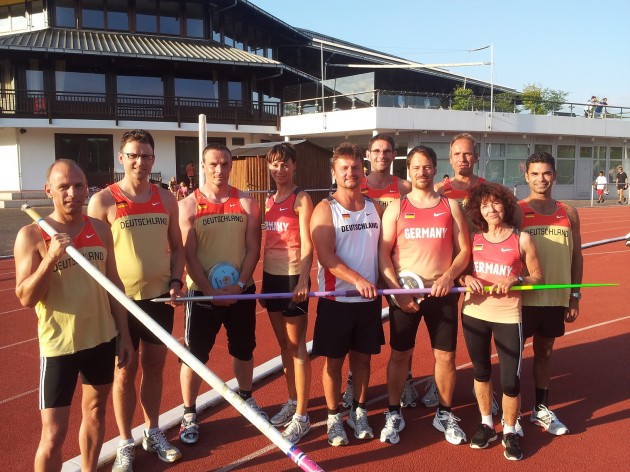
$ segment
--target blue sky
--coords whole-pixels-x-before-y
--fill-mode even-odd
[[[478,0],[474,2],[461,0],[392,0],[388,2],[369,0],[250,0],[254,4],[292,26],[308,29],[414,61],[430,64],[491,61],[489,50],[472,53],[467,50],[494,44],[494,83],[520,90],[531,83],[547,88],[569,92],[568,101],[584,104],[593,94],[600,98],[607,97],[610,105],[630,107],[630,0],[601,0],[597,2],[580,2],[565,0],[533,0],[517,2],[508,0]],[[490,82],[490,66],[451,68],[452,72]]]

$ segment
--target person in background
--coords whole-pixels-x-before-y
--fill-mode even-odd
[[[62,470],[62,449],[67,433],[71,406],[78,375],[82,378],[81,399],[82,418],[79,433],[79,446],[81,454],[81,470],[96,471],[105,432],[106,406],[114,376],[116,352],[119,370],[126,368],[133,351],[129,336],[125,309],[112,296],[67,255],[66,248],[72,246],[119,288],[123,289],[117,270],[110,228],[102,221],[83,215],[83,206],[89,192],[85,175],[75,161],[60,158],[47,170],[45,192],[54,204],[54,211],[45,219],[58,233],[50,237],[34,223],[23,227],[16,237],[14,251],[16,270],[16,294],[22,306],[35,308],[38,321],[40,368],[39,405],[42,423],[41,438],[34,460],[34,471]]]
[[[462,311],[462,325],[464,337],[474,370],[474,387],[481,417],[481,422],[471,440],[471,448],[482,449],[498,438],[493,423],[491,373],[492,337],[498,354],[501,376],[503,420],[503,436],[504,456],[509,460],[520,460],[522,456],[516,426],[520,410],[520,383],[521,359],[523,346],[521,304],[520,292],[509,290],[515,285],[531,285],[542,283],[542,273],[532,236],[514,227],[514,215],[517,208],[516,198],[503,186],[492,183],[483,183],[471,191],[465,210],[469,217],[480,230],[472,235],[472,262],[470,270],[460,277],[460,284],[470,289],[466,294]],[[528,275],[521,275],[524,268]],[[484,287],[491,287],[487,293]]]
[[[288,391],[288,400],[269,421],[275,426],[287,426],[282,435],[294,445],[310,431],[310,421],[307,410],[311,381],[310,357],[306,347],[306,338],[311,266],[314,258],[309,225],[314,206],[309,195],[294,183],[294,177],[297,167],[296,150],[291,144],[283,143],[273,146],[266,155],[269,172],[276,185],[276,192],[268,198],[265,209],[265,223],[266,233],[263,264],[262,293],[294,292],[293,299],[274,299],[260,300],[261,305],[267,309],[276,338],[280,346],[281,354]]]
[[[617,174],[615,179],[615,183],[617,188],[618,198],[618,204],[622,204],[627,202],[627,198],[623,195],[628,186],[627,182],[628,178],[627,174],[623,170],[621,164],[617,168]]]
[[[177,182],[175,177],[174,176],[170,179],[169,183],[168,188],[171,193],[176,197],[177,195],[177,191],[178,187]]]
[[[596,190],[598,197],[597,203],[604,204],[605,200],[604,196],[608,194],[608,183],[607,179],[604,175],[604,171],[600,171],[594,183],[594,187]]]
[[[188,186],[191,192],[194,190],[196,185],[195,178],[195,170],[193,160],[189,161],[185,168],[186,174],[188,181]]]
[[[177,189],[176,198],[179,201],[185,198],[189,195],[189,189],[187,185],[184,181],[182,181]]]
[[[586,118],[593,118],[593,113],[595,106],[597,102],[597,98],[596,96],[592,96],[587,102],[587,103],[584,108],[584,114]]]

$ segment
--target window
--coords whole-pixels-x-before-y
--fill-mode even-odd
[[[231,101],[239,101],[243,99],[242,82],[230,81],[228,83],[228,99]],[[230,105],[236,105],[236,103],[230,103]]]
[[[153,96],[159,96],[161,99],[164,95],[163,84],[161,77],[135,76],[129,76],[119,75],[117,78],[117,90],[118,94]]]
[[[159,26],[159,31],[161,34],[174,35],[181,35],[179,6],[179,2],[162,0],[159,2],[160,7]]]
[[[129,31],[129,18],[127,2],[126,0],[107,0],[107,29],[112,30]]]
[[[113,182],[114,149],[112,135],[68,134],[55,134],[55,159],[67,158],[75,160],[85,172],[89,186],[94,186],[102,188]]]
[[[147,0],[136,0],[136,32],[153,33],[157,33],[157,18],[156,14],[155,1]]]
[[[44,75],[39,63],[38,59],[30,59],[28,65],[26,72],[26,76],[27,94],[30,97],[42,97],[44,89]]]
[[[103,29],[105,28],[105,13],[103,10],[103,6],[102,1],[96,0],[82,0],[82,11],[81,9],[82,27],[86,28]]]
[[[218,82],[210,80],[192,79],[175,78],[175,97],[193,97],[201,99],[218,99]]]
[[[55,73],[55,87],[58,100],[75,100],[77,94],[103,94],[102,98],[104,101],[105,87],[105,75],[101,73],[68,72],[70,71],[57,70]]]
[[[31,27],[35,29],[44,28],[47,23],[47,19],[46,14],[44,10],[43,0],[36,0],[31,2]]]
[[[203,14],[204,12],[203,5],[190,2],[185,3],[186,25],[186,36],[196,38],[204,38],[204,18]]]
[[[535,144],[534,149],[534,153],[539,153],[546,152],[550,154],[552,154],[552,145],[550,144]]]
[[[55,8],[55,26],[60,27],[64,27],[75,28],[76,26],[75,15],[74,0],[57,0]]]
[[[234,20],[230,15],[225,15],[223,23],[223,42],[225,45],[233,47],[234,45]]]

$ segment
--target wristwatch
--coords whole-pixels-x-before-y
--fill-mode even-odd
[[[517,281],[516,285],[523,285],[524,281],[523,277],[519,275],[518,277],[517,275]]]
[[[246,284],[242,282],[239,279],[236,284],[240,287],[241,291],[244,291],[246,287]]]
[[[571,298],[577,299],[575,300],[579,300],[583,297],[582,296],[581,292],[573,292],[570,294]]]

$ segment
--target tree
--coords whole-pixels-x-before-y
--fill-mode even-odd
[[[461,86],[457,86],[453,91],[453,97],[451,109],[456,110],[480,110],[484,109],[484,101],[483,97],[475,97],[472,90]]]
[[[494,98],[494,107],[495,111],[499,112],[516,113],[520,112],[516,105],[517,99],[518,98],[516,94],[507,92],[496,94]]]
[[[569,93],[561,90],[554,90],[534,84],[527,84],[521,93],[521,99],[523,108],[530,111],[531,114],[541,115],[545,115],[551,112],[556,112],[562,108],[568,94]]]

